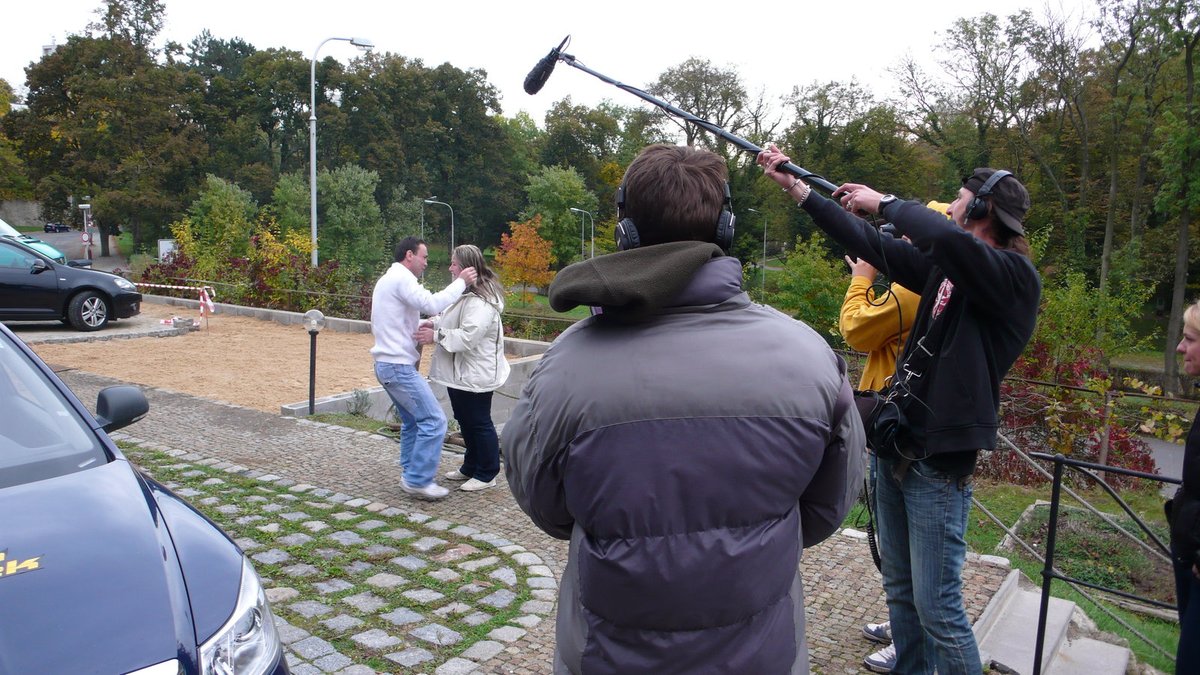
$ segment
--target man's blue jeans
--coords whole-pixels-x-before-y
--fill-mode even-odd
[[[939,675],[979,674],[982,669],[977,644],[964,608],[961,577],[966,551],[965,535],[972,491],[969,478],[965,480],[936,471],[924,462],[913,462],[898,483],[894,475],[897,459],[878,458],[876,493],[883,578],[897,660],[893,673],[898,675],[931,674],[936,669]]]
[[[447,427],[447,420],[441,407],[425,379],[414,366],[376,361],[374,373],[389,395],[402,422],[399,462],[405,483],[413,487],[423,487],[433,482],[439,465],[441,451]]]

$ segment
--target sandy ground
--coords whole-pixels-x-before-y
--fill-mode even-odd
[[[165,388],[278,414],[282,405],[308,401],[310,335],[299,325],[287,326],[265,320],[216,314],[200,330],[173,337],[141,337],[77,343],[30,343],[35,352],[55,369],[78,369],[140,385]],[[374,341],[370,333],[339,333],[327,329],[318,335],[315,397],[378,387],[369,350]],[[142,305],[142,315],[133,320],[154,323],[173,316],[198,318],[196,311],[147,302]],[[70,335],[75,332],[56,324],[43,324],[32,330]],[[431,350],[426,348],[426,362]]]

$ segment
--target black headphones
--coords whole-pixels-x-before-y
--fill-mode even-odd
[[[990,196],[994,187],[1005,177],[1012,176],[1011,172],[1003,170],[997,170],[984,182],[966,208],[965,217],[968,220],[978,220],[984,218],[988,213],[988,202],[984,199]]]
[[[632,219],[624,216],[625,196],[625,186],[623,182],[618,188],[617,195],[618,222],[614,231],[616,243],[618,250],[626,250],[637,248],[641,245],[640,236]],[[735,227],[735,217],[731,209],[732,202],[730,186],[727,180],[724,184],[724,199],[721,213],[717,223],[714,243],[727,253],[733,242]]]

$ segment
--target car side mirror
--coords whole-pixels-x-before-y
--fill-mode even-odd
[[[109,386],[98,393],[96,408],[96,418],[106,432],[111,432],[129,425],[140,420],[148,413],[149,405],[144,393],[137,387],[129,385]]]
[[[39,274],[48,270],[52,268],[44,261],[40,259],[35,259],[31,267],[31,274]]]

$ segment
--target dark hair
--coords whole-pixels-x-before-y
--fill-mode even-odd
[[[425,244],[425,240],[412,236],[408,236],[403,239],[397,244],[394,255],[395,262],[404,262],[407,252],[411,251],[416,255],[420,246]]]
[[[698,241],[713,242],[724,201],[728,169],[724,159],[710,151],[692,147],[657,144],[646,147],[633,161],[624,174],[624,207],[621,217],[629,217],[636,226],[643,246],[676,241]]]
[[[1009,250],[1029,258],[1031,254],[1030,248],[1026,237],[1017,233],[1003,224],[998,218],[994,218],[989,226],[993,239],[996,243],[996,248],[1003,250]]]

